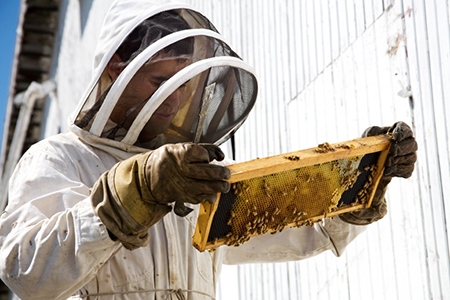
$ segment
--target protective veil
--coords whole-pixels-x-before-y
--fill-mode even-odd
[[[128,13],[131,3],[124,1],[113,7],[105,22],[105,28],[100,40],[94,68],[94,76],[74,119],[73,131],[80,133],[80,129],[87,132],[81,134],[96,143],[104,143],[135,152],[134,146],[151,149],[166,143],[185,142],[223,143],[243,123],[254,104],[257,92],[257,82],[251,68],[243,62],[227,44],[211,23],[202,15],[191,8],[178,4],[153,5],[145,4],[152,8],[129,13],[137,16],[132,21],[124,23],[122,18],[115,15],[116,11],[123,15]],[[167,108],[164,112],[166,120],[152,122],[155,111],[176,93],[178,103],[173,109]],[[177,72],[168,72],[162,77],[154,78],[150,70],[159,67],[158,62],[172,61],[177,68]],[[122,70],[118,78],[112,78],[108,70],[108,64],[115,53],[121,61],[112,66]],[[122,113],[117,113],[117,107],[127,106]],[[126,88],[130,83],[137,82],[131,87]],[[146,80],[138,80],[145,75]]]
[[[10,182],[9,203],[0,220],[0,277],[21,299],[214,299],[216,286],[222,263],[278,262],[303,259],[328,250],[339,256],[351,241],[364,230],[364,226],[354,226],[337,219],[327,219],[312,226],[285,230],[279,234],[258,236],[238,248],[224,246],[213,252],[198,252],[192,245],[192,236],[196,223],[198,205],[191,205],[195,210],[184,218],[170,212],[146,229],[149,242],[131,252],[112,237],[92,205],[98,197],[97,210],[111,197],[110,190],[102,189],[107,174],[123,161],[169,142],[204,142],[218,144],[226,139],[242,124],[254,103],[256,95],[256,79],[251,70],[232,50],[204,16],[186,5],[165,1],[123,0],[113,3],[103,26],[96,54],[93,78],[77,110],[71,119],[71,132],[53,136],[32,146],[20,161]],[[154,77],[152,71],[163,61],[173,67],[159,72],[165,76]]]

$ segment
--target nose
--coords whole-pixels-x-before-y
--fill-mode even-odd
[[[178,108],[180,106],[183,93],[183,87],[181,87],[176,90],[169,96],[167,98],[164,102],[166,104],[172,106],[170,107],[174,107]]]

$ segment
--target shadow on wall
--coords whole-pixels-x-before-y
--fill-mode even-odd
[[[89,13],[90,13],[93,0],[80,0],[80,31],[82,35],[86,26],[87,21],[89,17]]]

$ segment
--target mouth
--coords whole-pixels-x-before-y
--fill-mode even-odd
[[[156,112],[152,115],[155,117],[161,120],[167,121],[171,121],[175,115],[175,113],[160,113]]]

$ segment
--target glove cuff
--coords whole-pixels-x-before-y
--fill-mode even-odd
[[[147,245],[149,242],[148,228],[141,226],[134,221],[130,223],[131,217],[126,217],[128,214],[118,203],[111,194],[108,184],[108,173],[104,173],[99,179],[91,190],[91,201],[95,213],[101,220],[107,229],[112,240],[119,240],[127,249],[132,250]]]
[[[106,227],[113,239],[117,238],[127,249],[132,250],[147,245],[149,241],[148,228],[156,223],[170,211],[171,207],[167,205],[156,203],[153,198],[146,184],[143,167],[145,162],[150,154],[146,154],[135,156],[117,164],[109,171],[102,175],[91,190],[91,199],[94,210]]]
[[[142,226],[148,228],[156,223],[172,209],[169,205],[158,203],[152,195],[148,187],[145,172],[146,162],[152,151],[147,153],[136,155],[115,165],[110,171],[108,177],[108,183],[112,195],[117,204],[123,211],[121,212],[126,223],[129,224],[131,229],[135,229],[134,222]]]

